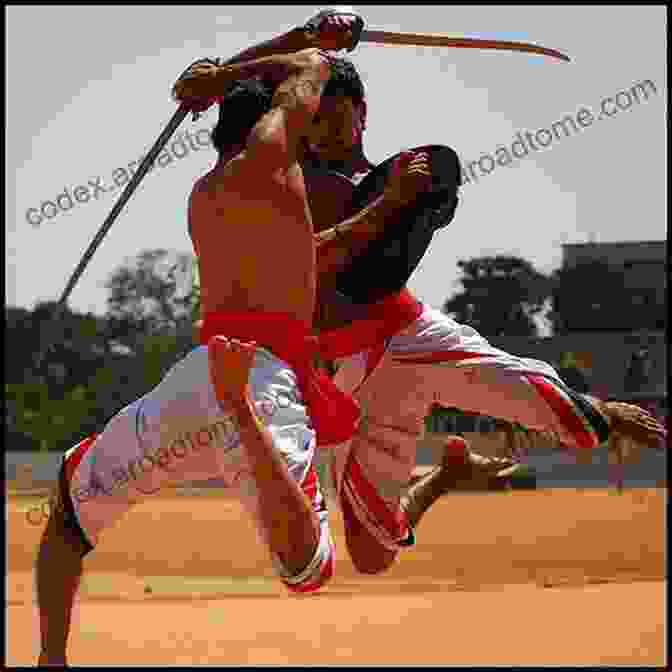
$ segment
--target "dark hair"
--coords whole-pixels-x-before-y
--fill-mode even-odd
[[[270,110],[275,87],[257,77],[234,82],[229,86],[219,107],[219,119],[211,135],[213,145],[220,154],[229,147],[242,144],[261,117]],[[331,73],[322,95],[342,96],[349,97],[357,104],[362,104],[365,96],[364,87],[360,77],[354,66],[349,60],[342,58],[334,58],[331,63]]]
[[[355,103],[359,104],[363,102],[365,97],[365,91],[363,83],[354,65],[348,60],[344,58],[333,58],[331,61],[331,71],[330,78],[324,90],[323,95],[327,96],[332,95],[343,96],[351,98]]]
[[[212,132],[211,138],[215,149],[221,153],[228,147],[244,143],[252,129],[262,116],[270,110],[274,89],[259,78],[243,79],[231,84],[219,106],[219,120]]]

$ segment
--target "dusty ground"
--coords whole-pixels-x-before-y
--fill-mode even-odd
[[[665,489],[616,492],[565,489],[530,492],[449,495],[440,500],[419,525],[417,547],[405,552],[395,567],[380,578],[357,575],[346,554],[340,515],[332,505],[332,523],[338,548],[337,575],[323,593],[310,596],[289,596],[275,579],[249,522],[236,503],[219,495],[157,497],[136,508],[85,562],[89,574],[76,609],[70,656],[72,664],[326,664],[555,665],[666,664]],[[25,510],[40,500],[24,497],[8,498],[7,656],[9,665],[30,664],[35,658],[38,631],[30,570],[42,527],[27,524]]]

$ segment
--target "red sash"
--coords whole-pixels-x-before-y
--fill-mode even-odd
[[[296,375],[299,388],[309,411],[310,418],[316,431],[318,445],[331,445],[341,443],[351,438],[355,433],[360,416],[359,406],[350,396],[339,390],[328,376],[313,367],[313,358],[318,352],[318,342],[307,324],[284,313],[270,312],[239,312],[217,311],[204,314],[200,333],[200,342],[205,346],[215,334],[244,341],[256,341],[257,345],[268,349],[272,354],[288,363]]]
[[[414,297],[408,289],[404,288],[400,291],[366,307],[367,317],[363,319],[353,321],[351,324],[322,333],[319,337],[320,353],[324,359],[331,360],[352,355],[379,346],[394,335],[414,322],[422,314],[423,304]]]

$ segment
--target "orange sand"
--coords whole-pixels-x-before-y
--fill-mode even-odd
[[[236,502],[218,494],[157,497],[139,506],[107,536],[86,562],[87,575],[77,607],[69,657],[72,665],[186,664],[320,664],[565,665],[665,665],[666,564],[665,560],[666,490],[632,490],[619,495],[612,491],[564,489],[483,494],[453,494],[442,498],[420,523],[417,548],[405,551],[391,571],[377,577],[358,576],[347,556],[340,515],[332,505],[332,522],[338,553],[336,576],[320,594],[305,596],[289,595],[278,582],[248,520]],[[31,664],[35,659],[38,635],[31,569],[42,527],[28,525],[24,509],[39,502],[36,498],[10,497],[8,503],[7,655],[9,665]]]

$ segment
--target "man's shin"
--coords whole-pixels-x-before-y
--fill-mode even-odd
[[[364,574],[379,574],[384,572],[393,565],[398,554],[398,550],[391,550],[382,545],[359,521],[346,497],[340,496],[340,502],[344,523],[346,544],[352,563],[358,572]]]
[[[66,524],[64,514],[61,507],[57,507],[51,513],[41,540],[36,561],[36,584],[40,621],[40,651],[39,665],[65,665],[67,642],[70,630],[72,607],[82,574],[83,558],[87,551],[82,541]]]

